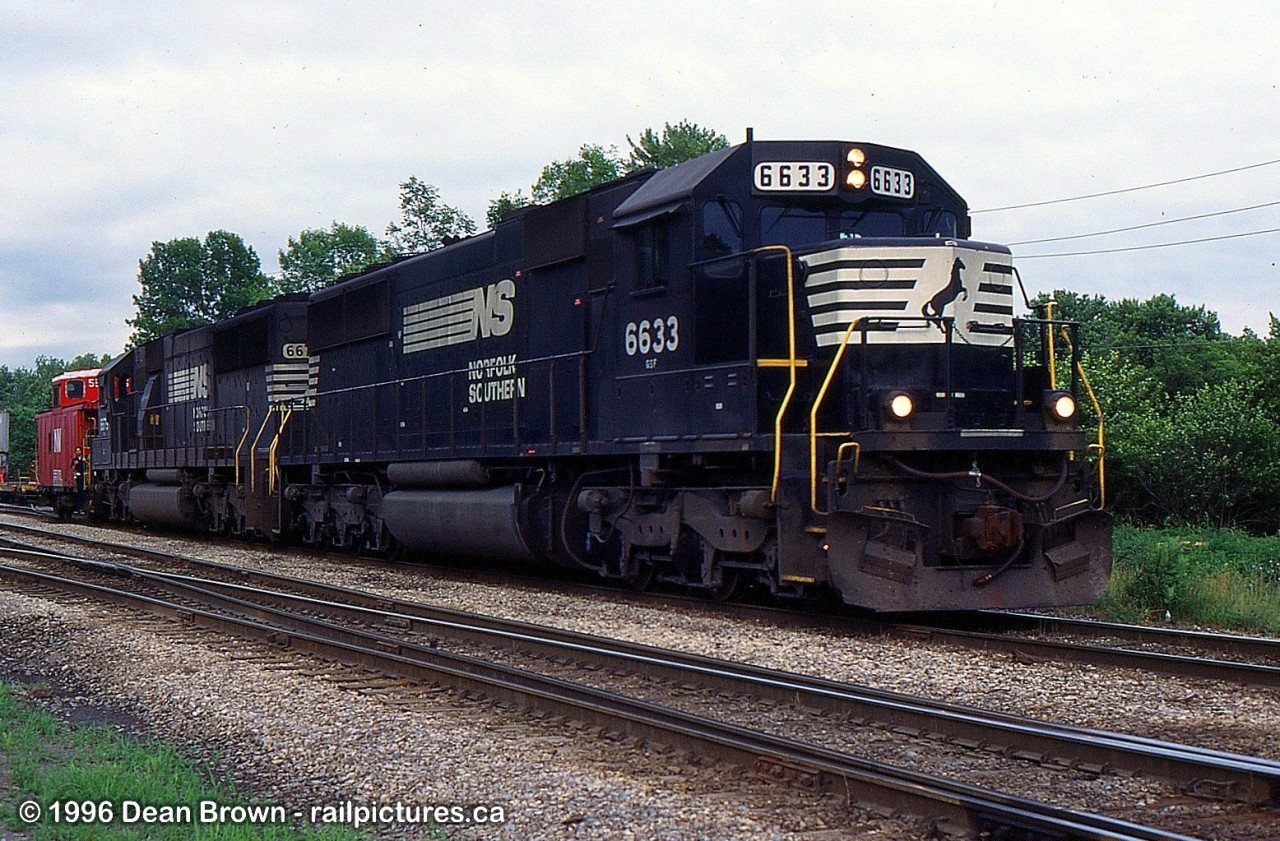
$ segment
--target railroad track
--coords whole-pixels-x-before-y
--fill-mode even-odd
[[[1178,628],[1131,625],[1097,620],[1017,612],[983,611],[977,614],[978,624],[996,632],[1038,633],[1120,641],[1129,646],[1149,646],[1159,650],[1184,648],[1226,659],[1234,659],[1270,665],[1280,665],[1280,639]]]
[[[522,708],[529,707],[615,732],[751,767],[772,767],[816,785],[845,792],[849,800],[927,817],[940,832],[977,837],[1112,839],[1183,839],[1176,833],[1041,803],[913,771],[880,765],[843,753],[698,716],[604,690],[553,678],[276,608],[216,592],[220,583],[149,572],[101,562],[80,560],[79,568],[122,574],[171,591],[170,599],[26,568],[0,565],[0,577],[39,588],[48,588],[163,615],[188,625],[246,637],[388,675],[428,683],[442,683]]]
[[[720,604],[683,596],[623,591],[613,587],[556,580],[499,575],[469,568],[430,567],[472,580],[544,589],[654,606],[670,606],[768,622],[791,628],[808,627],[851,635],[882,635],[1007,654],[1025,662],[1065,662],[1112,668],[1138,669],[1152,673],[1274,689],[1280,687],[1280,640],[1196,631],[1118,624],[1033,614],[987,611],[958,618],[944,615],[925,624],[872,619],[841,613],[808,613],[786,608],[735,603]],[[166,553],[16,524],[0,523],[0,529],[70,542],[143,559],[162,559]],[[1085,639],[1106,640],[1106,644],[1081,641]],[[416,567],[400,564],[399,569]]]
[[[0,513],[32,517],[51,522],[57,519],[53,514],[52,509],[38,508],[33,504],[25,503],[0,502]]]
[[[517,650],[523,664],[532,656],[581,662],[593,670],[629,670],[662,677],[676,685],[701,684],[716,691],[763,698],[863,724],[871,724],[966,748],[1001,753],[1012,758],[1087,773],[1137,773],[1169,779],[1196,796],[1239,801],[1256,806],[1275,806],[1280,788],[1280,765],[1269,761],[1116,734],[1060,726],[703,657],[379,597],[322,584],[191,559],[179,559],[183,565],[221,576],[219,581],[95,561],[79,561],[82,568],[112,575],[124,575],[186,601],[196,617],[204,612],[191,606],[205,599],[288,635],[321,636],[340,644],[353,644],[350,632],[382,652],[414,656],[459,657],[439,650],[442,639],[450,649],[462,641]],[[884,803],[864,790],[868,780],[848,778],[851,764],[866,773],[873,767],[844,755],[845,770],[838,773],[829,766],[836,753],[807,745],[819,754],[763,753],[753,759],[727,745],[722,733],[714,749],[723,758],[747,764],[771,763],[816,781],[843,786],[857,798]],[[638,733],[654,741],[692,748],[686,724],[677,739],[651,723]],[[403,674],[379,660],[349,659],[328,653],[336,659],[385,673]],[[514,703],[510,685],[498,693],[479,684],[464,687]],[[925,812],[972,831],[976,825],[955,815]],[[598,720],[601,727],[619,730],[618,720]],[[368,631],[336,625],[332,620],[358,624]],[[175,561],[163,553],[145,552],[158,560]],[[462,656],[460,662],[474,668],[477,658]],[[637,733],[632,725],[623,724],[620,732]],[[406,640],[413,633],[430,643]],[[706,733],[704,720],[694,730]],[[896,805],[900,793],[887,796]],[[1072,836],[1077,837],[1142,837],[1146,836]]]

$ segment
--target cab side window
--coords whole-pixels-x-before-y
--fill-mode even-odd
[[[723,199],[719,199],[703,204],[703,214],[702,259],[708,260],[742,251],[744,242],[742,226],[742,212],[739,204]]]
[[[664,287],[668,284],[670,272],[669,226],[665,219],[658,222],[641,226],[636,230],[636,290],[643,290]]]

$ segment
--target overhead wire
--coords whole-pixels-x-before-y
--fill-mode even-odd
[[[1136,192],[1140,189],[1151,189],[1157,187],[1168,187],[1172,184],[1182,184],[1205,178],[1213,178],[1234,173],[1242,173],[1252,169],[1259,169],[1263,166],[1273,166],[1280,163],[1280,157],[1274,160],[1266,160],[1256,164],[1249,164],[1242,166],[1234,166],[1230,169],[1221,169],[1216,172],[1197,175],[1190,175],[1186,178],[1176,178],[1150,184],[1140,184],[1136,187],[1126,187],[1119,189],[1111,189],[1098,193],[1088,193],[1082,196],[1067,196],[1063,198],[1047,198],[1043,201],[1032,201],[1019,205],[1006,205],[1002,207],[985,207],[979,210],[970,210],[968,214],[990,214],[1004,210],[1022,210],[1026,207],[1042,207],[1046,205],[1058,205],[1071,201],[1082,201],[1086,198],[1100,198],[1104,196],[1118,196],[1122,193]]]
[[[1096,255],[1147,250],[1234,239],[1276,233],[1280,233],[1280,228],[1267,229],[1178,241],[1137,246],[1121,247],[1117,248],[1041,254],[1019,255],[1019,260],[1024,260],[1057,257]]]
[[[1054,237],[1006,243],[1011,246],[1015,246],[1068,241],[1102,236],[1145,229],[1178,223],[1222,216],[1280,205],[1280,201],[1274,201],[1245,207],[1206,213],[1149,223],[1069,236]]]
[[[1280,158],[1217,171],[1131,187],[1074,196],[991,208],[971,210],[971,214],[985,213],[1030,208],[1116,195],[1195,181],[1280,164]],[[1033,259],[1131,252],[1234,239],[1280,232],[1280,227],[1146,245],[1040,254],[1021,255],[1019,259]],[[1068,241],[1150,228],[1181,222],[1210,218],[1280,205],[1279,201],[1238,208],[1089,233],[1016,242],[1009,244],[1016,246]]]

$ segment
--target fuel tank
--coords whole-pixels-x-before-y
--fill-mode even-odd
[[[382,517],[392,535],[408,548],[433,554],[499,558],[510,561],[533,563],[538,560],[519,531],[518,489],[515,485],[483,490],[447,490],[419,489],[393,491],[382,498]]]
[[[138,521],[152,525],[179,528],[192,527],[195,509],[194,502],[186,489],[177,485],[165,485],[146,483],[131,486],[128,495],[128,503],[131,514]]]

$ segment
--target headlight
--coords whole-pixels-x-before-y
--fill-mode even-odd
[[[1046,402],[1052,418],[1059,421],[1068,421],[1076,416],[1078,408],[1076,400],[1072,395],[1061,392],[1052,392],[1046,395]]]
[[[906,392],[895,392],[888,397],[885,406],[891,420],[903,421],[910,417],[914,410],[914,401]]]
[[[866,186],[868,179],[867,174],[863,168],[867,161],[866,153],[860,148],[854,147],[847,150],[844,183],[846,188],[852,190],[860,190]]]

